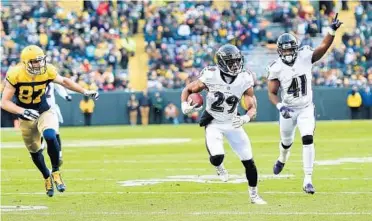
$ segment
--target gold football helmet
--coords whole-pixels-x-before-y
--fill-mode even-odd
[[[44,74],[46,71],[46,57],[42,49],[39,47],[35,45],[31,45],[24,48],[21,53],[21,62],[25,64],[26,70],[29,74],[34,75]]]

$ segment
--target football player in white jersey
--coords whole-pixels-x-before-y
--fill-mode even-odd
[[[322,58],[331,45],[334,39],[336,30],[341,26],[342,22],[339,21],[336,16],[332,22],[329,33],[323,40],[321,44],[314,50],[307,46],[298,49],[298,43],[296,39],[293,35],[286,33],[281,35],[278,39],[277,43],[279,58],[272,63],[268,68],[269,75],[268,78],[268,93],[270,101],[276,106],[280,113],[280,133],[281,139],[279,145],[279,157],[274,166],[273,170],[274,174],[278,174],[282,171],[290,153],[290,148],[294,140],[296,126],[298,126],[302,138],[303,150],[303,166],[304,174],[303,189],[306,193],[315,194],[315,189],[312,183],[312,176],[315,151],[313,140],[313,136],[315,128],[315,122],[312,87],[312,68],[313,64]],[[279,101],[278,94],[279,89],[281,89],[281,101]]]
[[[224,157],[223,136],[225,136],[233,150],[237,154],[245,168],[246,175],[249,186],[249,195],[253,204],[267,204],[258,194],[257,187],[257,169],[253,159],[251,145],[250,141],[242,126],[244,124],[255,118],[256,112],[256,100],[253,89],[254,81],[253,83],[252,73],[243,69],[244,60],[243,56],[237,47],[228,44],[219,48],[216,54],[217,66],[209,66],[203,69],[200,75],[199,79],[187,85],[182,92],[181,98],[182,104],[182,113],[187,114],[199,109],[188,100],[189,95],[193,93],[198,93],[205,89],[208,91],[206,101],[206,108],[201,117],[200,126],[205,127],[205,137],[207,150],[210,156],[210,162],[215,168],[221,180],[226,182],[228,179],[228,173],[223,164]],[[247,114],[243,116],[238,116],[237,109],[240,99],[242,95],[248,110]]]
[[[51,108],[56,114],[57,119],[59,123],[63,123],[63,118],[59,107],[55,100],[55,90],[59,96],[70,102],[72,99],[71,95],[69,95],[66,89],[60,85],[59,84],[49,83],[47,87],[45,94],[46,95],[46,99]],[[60,148],[60,152],[59,156],[60,158],[59,165],[61,166],[63,162],[62,157],[62,149],[59,128],[56,132],[57,141],[58,141]],[[43,138],[41,138],[42,148],[43,150],[44,148],[45,142],[43,142]]]

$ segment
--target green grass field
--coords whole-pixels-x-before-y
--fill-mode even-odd
[[[147,221],[174,220],[179,221],[198,220],[307,220],[372,220],[372,121],[317,122],[315,138],[317,163],[315,167],[314,182],[317,191],[316,195],[307,195],[302,192],[302,149],[298,133],[292,149],[291,157],[280,177],[272,177],[272,166],[278,155],[279,130],[277,123],[253,123],[245,126],[253,146],[253,151],[260,175],[259,190],[268,205],[250,205],[242,164],[226,143],[225,165],[231,176],[229,183],[220,183],[216,177],[214,168],[210,165],[204,143],[204,130],[196,125],[132,127],[121,126],[113,127],[61,128],[64,164],[61,169],[68,190],[64,193],[57,193],[51,199],[45,195],[43,179],[34,166],[22,142],[19,131],[2,130],[1,167],[1,203],[2,207],[1,220],[31,221],[36,220],[112,220]],[[22,206],[44,206],[37,210],[21,210]],[[44,153],[49,165],[49,157]]]

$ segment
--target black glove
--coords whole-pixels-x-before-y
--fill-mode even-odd
[[[342,22],[341,22],[337,19],[338,15],[338,13],[336,13],[336,15],[334,19],[333,19],[331,24],[330,26],[333,31],[335,31],[344,23]]]
[[[25,109],[23,114],[21,114],[21,116],[27,119],[32,121],[37,119],[40,115],[38,111],[31,109]]]
[[[70,102],[71,100],[72,102],[72,98],[71,95],[67,95],[65,98],[66,100]]]

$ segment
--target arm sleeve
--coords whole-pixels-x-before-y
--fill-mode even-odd
[[[12,86],[16,86],[18,82],[17,77],[17,73],[18,72],[14,71],[14,68],[10,68],[7,73],[6,78],[6,79]]]
[[[213,74],[216,69],[214,66],[210,66],[205,68],[201,71],[200,75],[199,80],[205,84],[213,78]]]
[[[246,80],[246,82],[245,86],[246,90],[254,86],[254,80],[256,76],[254,75],[257,75],[253,72],[251,72],[247,75]]]
[[[302,60],[303,59],[307,61],[310,61],[311,63],[313,53],[314,51],[314,49],[307,45],[306,45],[302,47],[301,47],[298,52],[301,53]]]
[[[271,63],[270,66],[269,65],[266,69],[268,75],[267,79],[268,77],[268,81],[269,80],[279,79],[279,72],[275,69],[279,69],[277,67],[277,62],[275,61]]]
[[[51,64],[47,64],[48,79],[49,81],[53,81],[57,76],[58,75],[58,71],[56,67],[55,66]]]
[[[59,96],[60,96],[65,99],[66,97],[67,96],[68,96],[67,90],[62,86],[58,84],[55,83],[54,86],[55,86],[55,90]]]

